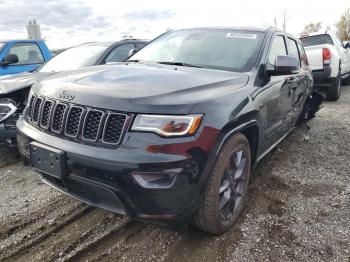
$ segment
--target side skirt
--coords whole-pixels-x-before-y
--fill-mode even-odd
[[[275,143],[264,152],[257,158],[257,163],[264,157],[272,150],[285,138],[293,131],[295,127],[292,128],[283,136]]]

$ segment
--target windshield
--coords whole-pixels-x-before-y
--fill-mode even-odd
[[[320,35],[316,35],[314,36],[304,37],[300,38],[301,42],[303,43],[304,47],[320,45],[326,44],[333,45],[333,42],[331,38],[328,34],[324,34]]]
[[[71,70],[82,68],[82,67],[93,66],[105,51],[107,48],[107,46],[101,45],[87,45],[85,46],[79,46],[71,48],[61,53],[54,57],[50,60],[37,71],[42,72],[55,72]]]
[[[166,33],[146,46],[128,60],[150,61],[153,62],[175,64],[189,66],[197,66],[216,69],[243,72],[250,71],[255,64],[264,35],[262,32],[248,31],[239,31],[224,29],[197,29],[193,30],[183,30],[173,31]]]

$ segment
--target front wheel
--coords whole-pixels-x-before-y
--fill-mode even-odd
[[[238,219],[245,204],[247,197],[247,191],[249,182],[251,165],[251,154],[248,139],[242,134],[236,134],[225,143],[217,159],[209,178],[201,199],[195,220],[196,226],[203,230],[216,235],[221,234],[228,230]]]
[[[339,99],[341,91],[341,73],[339,68],[339,71],[338,76],[334,79],[331,80],[331,85],[327,91],[327,100],[332,101],[336,101]]]

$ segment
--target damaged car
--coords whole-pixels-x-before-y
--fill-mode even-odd
[[[30,164],[44,182],[63,193],[88,204],[122,214],[127,214],[133,219],[177,227],[187,225],[193,221],[200,229],[213,234],[221,234],[229,229],[238,219],[245,205],[250,177],[257,163],[293,130],[295,126],[314,116],[320,101],[319,96],[313,92],[313,80],[302,43],[293,36],[274,29],[240,28],[194,28],[167,32],[154,40],[125,62],[63,73],[41,80],[33,86],[23,118],[17,122],[19,147],[25,163]]]
[[[96,42],[84,44],[67,49],[53,58],[37,70],[30,72],[8,76],[0,77],[0,143],[14,144],[16,136],[16,132],[15,127],[17,119],[21,116],[25,107],[30,89],[34,82],[41,79],[59,72],[72,70],[90,66],[123,61],[138,50],[142,48],[147,42],[143,40],[131,39],[114,42]]]

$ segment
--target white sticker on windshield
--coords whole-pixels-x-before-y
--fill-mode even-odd
[[[257,38],[257,34],[243,33],[228,33],[227,32],[226,37],[237,38],[251,39],[255,39]]]

